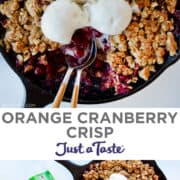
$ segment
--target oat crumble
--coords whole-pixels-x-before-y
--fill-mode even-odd
[[[8,53],[11,49],[12,50],[19,55],[16,56],[21,60],[26,61],[31,57],[39,53],[43,53],[47,50],[54,50],[60,47],[60,44],[51,41],[44,37],[44,36],[41,31],[40,24],[40,19],[43,12],[48,5],[53,0],[8,0],[1,4],[0,5],[0,13],[6,16],[7,16],[7,20],[4,26],[6,29],[6,33],[4,39],[4,43],[7,51]]]
[[[169,13],[174,13],[176,5],[176,1],[170,1],[166,0],[166,4],[159,5],[158,1],[152,1],[148,0],[144,1],[139,0],[137,3],[141,9],[140,13],[133,14],[133,19],[131,23],[128,27],[123,34],[115,36],[110,37],[111,48],[107,55],[107,60],[111,65],[115,72],[119,74],[126,75],[132,75],[135,64],[139,67],[139,77],[145,80],[148,80],[151,74],[151,72],[155,72],[155,68],[156,64],[163,64],[165,54],[168,53],[172,56],[176,55],[177,49],[177,44],[173,35],[172,32],[174,29],[174,23],[173,19],[169,17]]]
[[[99,163],[95,163],[91,164],[88,170],[83,173],[83,179],[86,180],[108,180],[109,177],[114,173],[120,173],[120,174],[125,176],[128,180],[158,180],[159,178],[155,173],[154,168],[152,167],[148,164],[143,163],[142,161],[133,160],[125,161],[116,160],[112,161],[103,161]]]

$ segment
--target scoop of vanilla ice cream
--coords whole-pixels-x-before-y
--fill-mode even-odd
[[[113,35],[119,34],[123,32],[129,24],[132,18],[132,9],[129,3],[124,0],[99,0],[97,1],[91,1],[94,3],[90,3],[89,7],[88,8],[90,15],[90,22],[91,26],[95,28],[104,34]]]
[[[128,179],[124,176],[120,174],[116,173],[112,174],[108,179],[109,180],[126,180]]]
[[[70,43],[72,37],[75,31],[75,30],[79,29],[88,25],[88,15],[74,2],[70,0],[60,0],[52,2],[49,6],[48,6],[43,15],[41,21],[41,27],[42,31],[47,38],[53,41],[58,42],[63,44],[67,44]]]

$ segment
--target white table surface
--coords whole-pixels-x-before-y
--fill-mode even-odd
[[[161,76],[148,86],[142,90],[135,94],[131,96],[115,102],[98,105],[98,107],[180,107],[180,94],[179,96],[180,88],[179,74],[180,70],[180,61],[179,61],[164,72]],[[10,68],[0,55],[0,107],[20,107],[24,105],[26,93],[23,84]],[[97,108],[97,105],[81,105],[78,107],[93,107]],[[63,107],[69,107],[69,103],[63,103]]]
[[[0,176],[2,180],[28,180],[28,178],[36,174],[43,172],[47,170],[50,170],[55,178],[55,180],[73,180],[72,176],[68,170],[54,161],[0,161]],[[157,161],[162,171],[163,171],[167,178],[167,180],[179,180],[180,178],[180,161]]]

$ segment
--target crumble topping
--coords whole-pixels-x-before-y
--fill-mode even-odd
[[[126,75],[132,75],[134,70],[135,64],[139,67],[139,77],[145,80],[148,80],[151,74],[151,72],[155,72],[155,64],[164,64],[164,57],[167,52],[172,56],[176,55],[177,48],[177,44],[175,40],[174,36],[172,32],[174,29],[174,23],[173,19],[169,17],[169,13],[174,13],[176,4],[176,1],[170,1],[166,0],[167,6],[163,5],[159,6],[158,1],[152,1],[148,0],[144,1],[139,0],[137,2],[142,11],[133,15],[133,19],[131,23],[128,27],[124,32],[123,35],[119,35],[110,37],[111,48],[107,55],[107,60],[110,64],[114,71],[119,74]]]
[[[47,50],[54,50],[61,46],[60,45],[60,44],[53,42],[49,40],[42,34],[40,26],[40,19],[42,14],[44,10],[47,6],[52,0],[25,0],[27,1],[19,0],[8,0],[1,4],[0,5],[0,13],[6,16],[7,18],[6,22],[4,25],[6,32],[4,39],[4,43],[7,51],[8,52],[12,49],[17,55],[18,53],[17,58],[21,60],[26,61],[33,56],[39,53],[43,53]]]
[[[124,176],[128,178],[128,180],[137,180],[135,179],[142,180],[157,180],[159,179],[158,175],[156,175],[153,167],[152,167],[148,164],[141,161],[135,160],[134,161],[130,160],[126,161],[115,160],[113,161],[103,161],[99,163],[96,163],[90,164],[90,166],[88,170],[84,172],[83,177],[82,179],[87,180],[96,180],[100,179],[104,180],[108,180],[109,177],[114,173],[119,173]]]

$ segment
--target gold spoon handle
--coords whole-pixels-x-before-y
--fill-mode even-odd
[[[53,103],[53,108],[59,108],[59,106],[60,106],[64,96],[65,90],[66,92],[67,85],[69,81],[71,74],[73,70],[74,69],[69,67],[66,73],[62,83],[61,84],[58,91]]]
[[[72,96],[71,103],[71,107],[73,108],[77,108],[79,95],[80,83],[81,77],[82,69],[78,69],[77,72],[77,74],[75,82]]]

